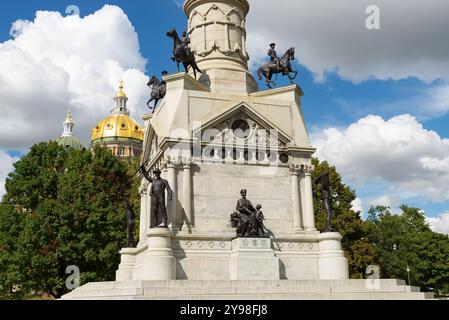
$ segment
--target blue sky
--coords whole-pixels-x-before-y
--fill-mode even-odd
[[[409,125],[418,124],[422,126],[423,136],[429,137],[428,131],[434,131],[439,137],[438,143],[444,146],[449,135],[449,110],[447,101],[443,101],[437,110],[430,105],[445,94],[436,95],[434,90],[446,89],[449,78],[436,63],[430,76],[421,71],[419,65],[424,61],[432,66],[432,57],[441,56],[449,62],[445,46],[437,52],[414,52],[413,43],[403,52],[416,54],[416,72],[407,70],[415,70],[413,63],[399,70],[400,58],[395,54],[389,62],[388,52],[400,51],[402,35],[397,35],[397,51],[394,43],[387,47],[379,47],[379,57],[367,58],[366,65],[378,60],[382,73],[371,72],[368,66],[363,66],[363,77],[359,77],[357,68],[343,58],[334,60],[324,55],[321,61],[308,51],[314,44],[312,39],[303,40],[292,26],[292,36],[288,38],[277,29],[271,31],[270,38],[263,38],[263,7],[254,5],[255,12],[248,22],[248,32],[250,51],[255,61],[262,61],[269,43],[273,41],[280,43],[279,53],[288,46],[296,46],[300,72],[297,81],[305,93],[302,103],[304,115],[314,142],[326,144],[331,138],[323,134],[324,130],[332,128],[343,135],[349,134],[348,127],[371,115],[381,117],[385,122],[375,122],[381,125],[391,126],[388,120],[395,117],[410,114],[414,119],[402,119]],[[45,0],[33,1],[17,0],[3,3],[0,15],[0,44],[11,39],[10,32],[12,24],[19,19],[34,21],[37,10],[59,11],[64,17],[67,6],[74,4],[79,7],[82,18],[95,13],[106,4],[115,5],[121,8],[134,28],[137,35],[141,58],[146,59],[146,64],[141,72],[147,75],[159,75],[164,69],[175,73],[176,67],[169,58],[172,44],[165,34],[172,26],[184,31],[186,24],[186,18],[181,8],[173,1],[112,1],[90,0],[64,1]],[[439,218],[442,214],[449,213],[449,197],[445,194],[421,196],[416,190],[427,187],[426,179],[405,177],[389,180],[388,174],[376,176],[370,173],[361,181],[351,177],[353,171],[345,168],[362,166],[363,162],[343,163],[332,158],[331,153],[325,150],[319,153],[333,164],[341,164],[342,173],[348,172],[345,181],[355,188],[365,211],[374,200],[390,195],[389,202],[395,207],[404,202],[424,209],[429,217]],[[14,143],[5,142],[0,148],[11,157],[17,157],[26,151],[26,141],[14,148]],[[410,155],[418,154],[425,159],[433,158],[425,163],[445,162],[446,153],[426,156],[424,151],[411,151]],[[53,127],[48,132],[48,140],[61,130],[62,115],[65,111],[61,110]],[[137,104],[132,110],[137,118],[146,111],[144,106]],[[384,5],[387,18],[404,8],[389,8]],[[348,57],[361,48],[354,42],[354,47],[347,46]],[[327,67],[324,78],[318,76],[320,64]],[[399,28],[386,18],[386,25],[398,33]],[[95,118],[91,123],[80,123],[79,129],[93,127]],[[286,85],[288,80],[279,78],[278,85]],[[375,41],[382,41],[382,33],[377,33]],[[415,186],[415,191],[408,195],[407,188]],[[256,40],[259,32],[266,44]],[[321,37],[320,30],[316,27],[315,38]],[[139,62],[130,63],[132,67],[139,69]],[[420,48],[424,45],[417,41],[416,46]],[[333,156],[342,154],[334,150]],[[374,31],[364,36],[372,36]],[[98,118],[104,116],[99,111]],[[435,183],[445,183],[444,179]],[[447,188],[443,184],[437,188]],[[404,163],[411,159],[403,158]],[[260,83],[261,90],[266,87]],[[391,63],[391,75],[388,71]],[[360,172],[369,172],[362,168]],[[362,12],[360,19],[365,19]],[[349,159],[352,154],[345,154]],[[430,170],[427,165],[423,170]],[[447,171],[440,174],[446,176]],[[439,172],[432,171],[436,176]]]

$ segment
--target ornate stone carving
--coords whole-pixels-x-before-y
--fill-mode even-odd
[[[287,146],[280,141],[276,130],[272,128],[268,128],[264,127],[249,117],[244,112],[240,112],[220,123],[208,131],[206,135],[203,134],[203,138],[210,138],[212,143],[223,144],[238,144],[270,148],[284,148]],[[248,125],[246,127],[236,128],[233,131],[233,125],[238,121],[244,122]],[[212,137],[204,137],[210,133],[216,134]]]
[[[310,165],[303,165],[302,167],[303,171],[306,176],[311,176],[314,170],[314,166]]]

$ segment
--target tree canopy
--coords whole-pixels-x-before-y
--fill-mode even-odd
[[[6,295],[11,294],[12,285],[21,285],[21,290],[15,296],[31,292],[44,292],[58,298],[66,292],[65,283],[67,277],[66,268],[72,264],[80,268],[82,282],[113,280],[119,261],[118,252],[126,243],[125,223],[127,204],[133,204],[133,210],[139,204],[132,197],[136,188],[133,184],[131,165],[116,159],[106,148],[95,148],[93,152],[85,150],[78,151],[65,149],[53,142],[38,144],[32,147],[29,153],[14,164],[15,171],[8,176],[5,187],[7,192],[0,207],[0,280],[2,293]]]

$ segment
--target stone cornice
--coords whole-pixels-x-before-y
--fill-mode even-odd
[[[215,1],[207,0],[186,0],[184,4],[184,11],[189,18],[189,16],[191,11],[198,5],[206,3],[221,2],[225,3],[229,3],[239,7],[240,8],[244,11],[245,16],[247,15],[250,9],[250,6],[247,0],[213,0]]]
[[[279,88],[270,89],[252,93],[251,92],[250,96],[255,97],[267,97],[275,95],[293,91],[301,97],[304,96],[304,93],[300,86],[296,84],[292,84],[294,85],[291,85]]]

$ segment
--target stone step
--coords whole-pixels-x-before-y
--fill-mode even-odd
[[[327,281],[305,280],[257,281],[193,281],[189,280],[165,281],[135,281],[90,283],[77,289],[62,298],[65,299],[101,299],[105,298],[112,299],[180,299],[191,300],[210,299],[214,300],[225,299],[234,299],[239,300],[254,299],[310,299],[418,299],[433,298],[433,294],[421,293],[418,287],[406,286],[404,280],[384,279],[376,283],[363,280],[337,280]],[[379,285],[374,288],[369,285]]]
[[[93,296],[85,296],[75,297],[79,300],[190,300],[194,301],[205,300],[218,300],[222,301],[231,300],[312,300],[416,300],[433,299],[433,295],[428,293],[336,293],[330,294],[304,293],[302,294],[259,294],[251,295],[243,294],[237,295],[233,294],[209,295],[134,295],[108,296],[101,295]]]
[[[393,279],[384,279],[375,281],[359,280],[271,280],[267,281],[253,280],[239,280],[235,281],[223,280],[214,281],[208,280],[181,280],[159,281],[133,281],[111,282],[88,283],[82,288],[97,289],[130,288],[181,288],[185,287],[190,288],[201,288],[205,287],[218,288],[258,288],[279,287],[284,288],[288,287],[299,288],[297,287],[318,288],[326,287],[338,288],[342,287],[349,288],[364,288],[377,285],[382,288],[393,288],[406,285],[405,281]]]

